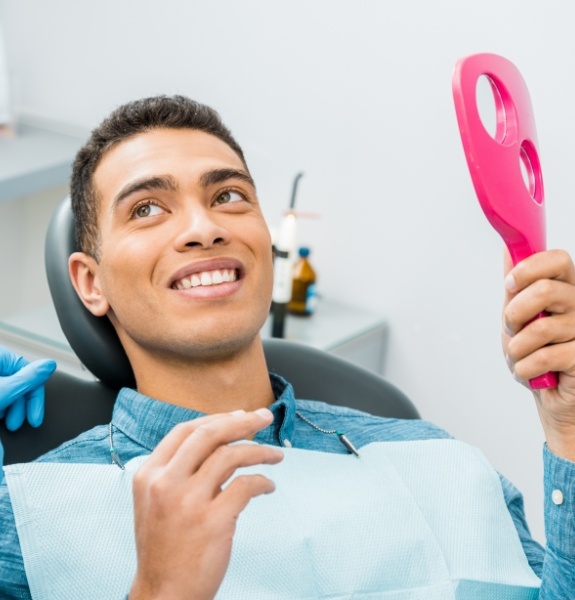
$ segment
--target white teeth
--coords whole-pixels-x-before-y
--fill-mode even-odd
[[[200,276],[202,286],[207,286],[212,285],[212,277],[210,273],[208,272],[202,272]]]
[[[196,273],[188,277],[183,278],[174,285],[176,289],[181,290],[188,289],[192,287],[203,286],[208,286],[215,285],[227,282],[234,282],[237,278],[235,269],[220,269],[222,270],[207,271],[199,273]]]

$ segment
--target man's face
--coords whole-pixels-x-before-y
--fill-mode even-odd
[[[94,287],[103,295],[97,311],[110,317],[131,360],[138,351],[175,358],[213,358],[226,355],[252,341],[268,315],[272,285],[272,263],[271,242],[251,178],[241,160],[229,146],[214,136],[195,130],[160,129],[138,135],[112,148],[103,158],[93,176],[99,204],[98,213],[100,261],[95,267]]]

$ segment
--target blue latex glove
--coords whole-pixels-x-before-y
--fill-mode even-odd
[[[0,419],[5,418],[6,427],[10,430],[18,429],[26,418],[32,427],[37,427],[42,423],[44,415],[44,391],[43,384],[55,370],[57,364],[52,360],[39,360],[32,363],[5,348],[0,347]],[[0,467],[3,463],[3,449],[0,441]]]

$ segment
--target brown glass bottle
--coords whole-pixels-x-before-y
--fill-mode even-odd
[[[310,251],[306,246],[299,249],[299,259],[294,266],[292,288],[292,296],[288,306],[289,312],[293,314],[308,316],[315,312],[317,299],[316,294],[316,274],[308,259]]]

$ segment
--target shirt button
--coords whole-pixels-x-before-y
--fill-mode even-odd
[[[554,504],[559,505],[563,504],[564,500],[564,496],[561,490],[557,489],[553,490],[553,491],[551,495],[552,500]]]
[[[284,447],[287,448],[292,448],[292,444],[289,439],[284,439],[283,444]]]

